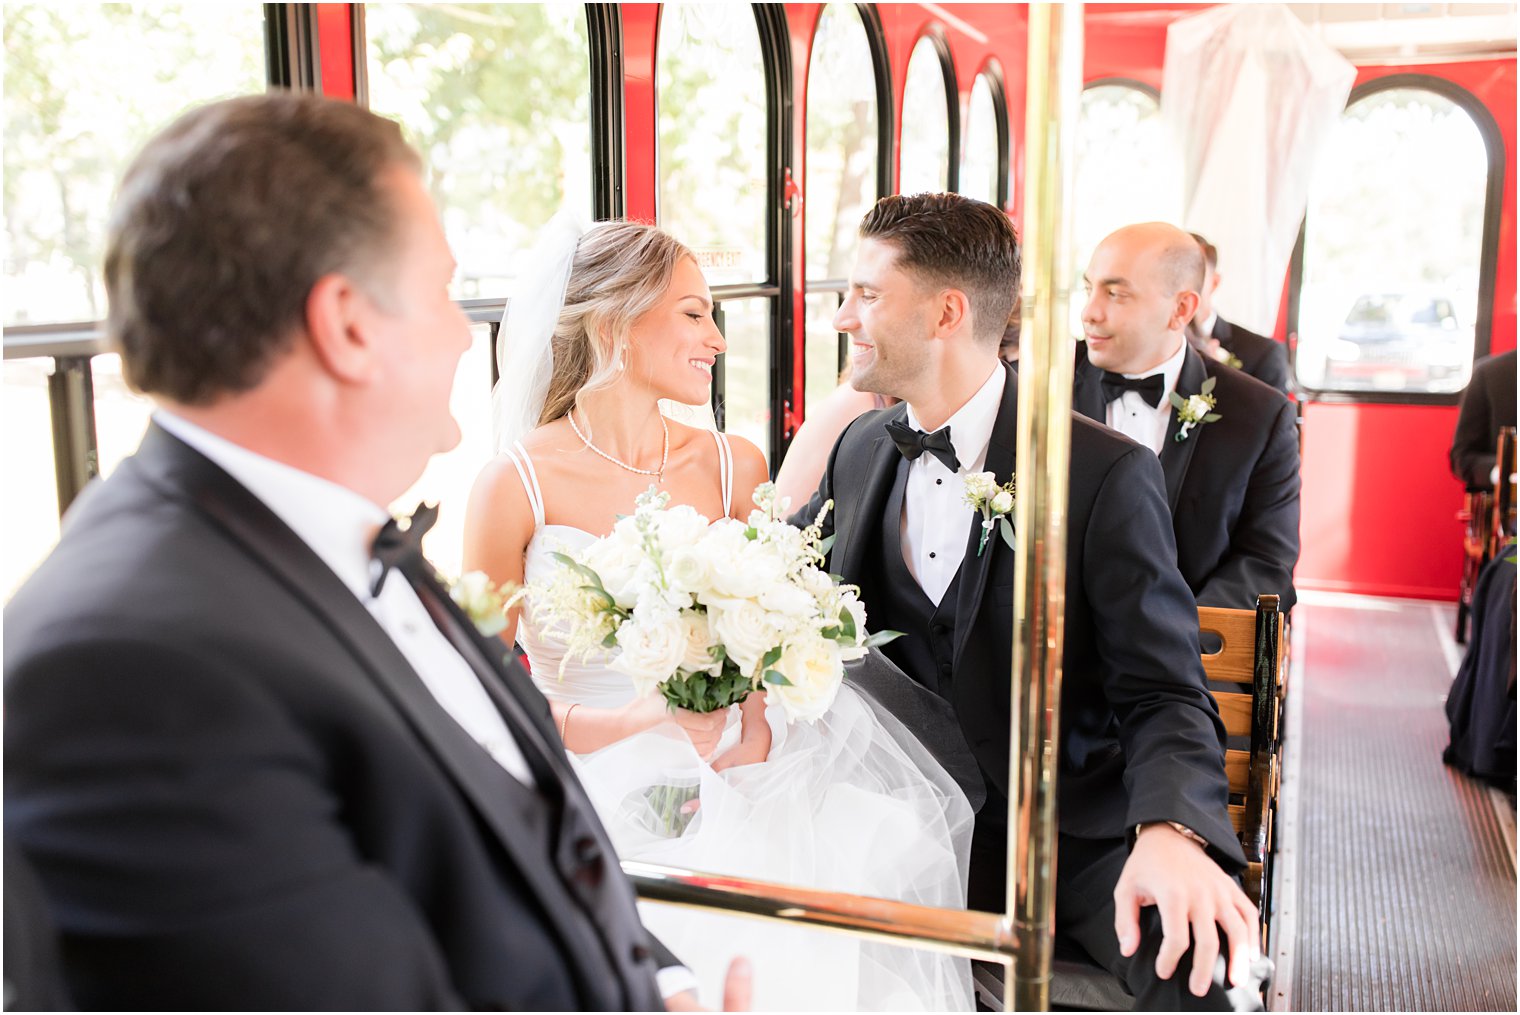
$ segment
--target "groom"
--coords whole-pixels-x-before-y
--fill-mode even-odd
[[[967,473],[990,471],[1001,485],[1015,476],[1016,375],[997,358],[999,341],[1019,288],[1019,253],[1014,229],[998,208],[951,194],[884,197],[865,218],[849,292],[833,323],[852,337],[855,388],[901,398],[905,404],[861,416],[838,439],[816,497],[796,518],[809,521],[832,498],[830,569],[861,588],[874,628],[906,632],[883,650],[913,680],[948,702],[988,789],[973,841],[969,902],[976,909],[1004,911],[1013,553],[996,534],[982,546],[980,518],[964,500]],[[1195,604],[1178,571],[1161,470],[1150,451],[1086,419],[1073,416],[1067,553],[1066,630],[1059,753],[1057,932],[1122,978],[1143,1009],[1228,1008],[1228,1001],[1210,978],[1220,941],[1202,932],[1189,948],[1190,929],[1219,924],[1228,940],[1233,980],[1256,948],[1257,912],[1230,875],[1244,860],[1227,816],[1223,728],[1200,665]]]

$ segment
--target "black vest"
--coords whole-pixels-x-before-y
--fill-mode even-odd
[[[937,608],[924,592],[906,565],[901,544],[901,520],[909,463],[904,460],[899,465],[878,532],[875,559],[869,563],[870,582],[861,589],[872,631],[897,630],[906,635],[881,647],[884,654],[907,674],[946,700],[951,699],[956,625],[956,604],[960,573],[959,569]]]

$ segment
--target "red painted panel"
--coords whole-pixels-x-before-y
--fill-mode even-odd
[[[654,222],[657,216],[657,155],[658,139],[655,76],[659,11],[659,4],[629,4],[620,4],[624,66],[625,166],[625,216],[634,220]]]
[[[321,80],[320,84],[323,95],[351,100],[355,97],[354,80],[354,49],[350,10],[352,5],[339,3],[322,3],[316,5]]]

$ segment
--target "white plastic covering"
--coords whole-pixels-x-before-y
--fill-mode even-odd
[[[1310,180],[1349,96],[1356,72],[1353,65],[1323,43],[1282,4],[1224,4],[1171,23],[1167,35],[1161,102],[1162,119],[1182,155],[1184,227],[1207,237],[1219,250],[1221,285],[1216,301],[1223,317],[1268,335],[1276,323],[1283,282],[1307,202]]]

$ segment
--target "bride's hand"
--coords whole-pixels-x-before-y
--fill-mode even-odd
[[[716,748],[727,724],[727,710],[720,710],[709,713],[700,713],[677,708],[669,710],[668,717],[674,720],[688,736],[699,756],[705,759],[709,757]]]
[[[715,749],[726,726],[727,710],[720,710],[710,713],[699,713],[677,708],[672,709],[662,697],[651,696],[637,699],[629,704],[629,735],[654,727],[665,721],[674,721],[689,738],[700,757],[707,758]]]
[[[764,693],[754,693],[747,697],[742,706],[742,729],[740,742],[711,763],[714,771],[721,771],[733,767],[759,763],[767,760],[772,743],[772,730],[765,716],[766,701]]]

